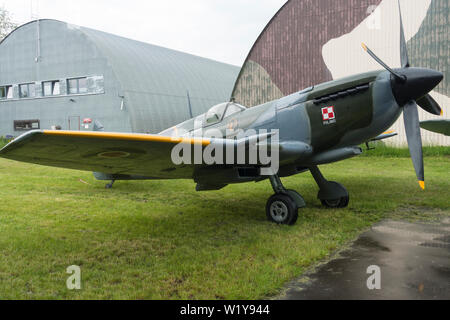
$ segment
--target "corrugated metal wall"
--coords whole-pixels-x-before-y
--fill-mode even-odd
[[[95,44],[107,59],[120,83],[122,94],[125,98],[125,104],[130,116],[133,132],[157,133],[190,118],[188,103],[188,91],[194,116],[201,114],[214,105],[222,102],[229,101],[233,85],[240,69],[234,66],[148,44],[85,28],[79,29]]]
[[[5,85],[35,82],[37,89],[40,81],[61,80],[73,77],[90,76],[95,75],[104,77],[103,90],[101,94],[64,95],[49,97],[39,97],[28,99],[21,99],[16,92],[16,100],[0,100],[0,136],[12,135],[17,136],[24,132],[14,130],[13,120],[26,120],[39,119],[41,129],[49,129],[53,126],[59,125],[64,129],[78,129],[84,118],[98,119],[104,124],[107,130],[131,131],[130,121],[127,113],[121,112],[117,80],[106,58],[93,43],[87,40],[84,34],[70,28],[64,23],[50,20],[40,21],[39,30],[39,43],[37,35],[37,22],[24,25],[9,35],[0,45],[0,85]],[[36,61],[38,52],[38,42],[40,49],[40,58]],[[65,87],[65,80],[60,83]]]
[[[215,104],[229,100],[233,86],[239,71],[237,67],[180,52],[53,20],[39,20],[39,29],[37,22],[32,22],[18,28],[0,43],[0,86],[33,82],[38,89],[42,81],[61,80],[61,87],[66,83],[67,78],[101,76],[103,82],[101,91],[88,94],[72,95],[63,94],[52,97],[41,96],[31,99],[16,98],[0,100],[0,136],[11,135],[16,136],[24,132],[14,131],[13,120],[23,120],[40,119],[42,129],[49,129],[55,125],[59,125],[64,129],[75,129],[69,126],[69,119],[81,119],[88,118],[100,120],[107,131],[157,133],[190,118],[189,110],[188,91],[194,116],[203,113]],[[38,51],[40,56],[36,62]],[[39,96],[42,90],[37,90]]]

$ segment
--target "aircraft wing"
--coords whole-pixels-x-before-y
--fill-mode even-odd
[[[271,135],[248,137],[242,140],[191,138],[175,138],[158,135],[97,132],[59,131],[34,130],[21,136],[0,150],[0,157],[35,164],[79,170],[100,172],[108,174],[136,175],[141,176],[168,179],[187,179],[192,178],[195,166],[186,164],[175,165],[171,156],[173,148],[181,143],[193,149],[197,146],[204,148],[210,145],[226,146],[230,144],[236,147],[243,144],[247,147],[251,144],[257,145],[258,141],[266,139]]]
[[[448,136],[450,136],[450,119],[444,119],[442,120],[434,120],[424,121],[420,123],[421,128],[430,131]]]

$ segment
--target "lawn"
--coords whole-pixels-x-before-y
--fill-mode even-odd
[[[339,181],[348,188],[351,198],[349,208],[342,210],[329,210],[322,208],[316,198],[317,187],[309,173],[283,179],[286,186],[301,192],[309,206],[300,211],[298,223],[292,227],[275,225],[266,221],[264,209],[267,198],[273,193],[268,181],[230,186],[221,191],[196,193],[194,183],[190,181],[117,182],[112,190],[104,190],[104,182],[95,181],[91,173],[36,166],[0,159],[0,299],[260,299],[277,294],[284,284],[346,244],[377,221],[387,218],[421,220],[437,219],[450,215],[450,156],[446,148],[427,153],[426,162],[427,190],[423,191],[418,187],[410,159],[401,154],[374,153],[375,156],[357,158],[322,167],[324,175],[331,180]],[[66,288],[66,268],[72,265],[80,265],[82,274],[82,289],[71,291]]]

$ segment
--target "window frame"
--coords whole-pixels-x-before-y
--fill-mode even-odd
[[[40,120],[38,119],[35,119],[31,120],[14,120],[14,131],[24,131],[39,130],[40,128]],[[24,128],[25,123],[30,125],[30,128]],[[37,127],[35,128],[33,127],[33,123],[37,123]]]
[[[88,92],[88,88],[87,84],[88,78],[86,77],[79,77],[75,78],[68,78],[67,81],[67,94],[70,95],[83,94],[87,94]],[[80,80],[84,80],[86,82],[86,86],[82,88],[86,91],[81,92],[80,85]],[[76,88],[76,92],[71,92],[71,88],[75,88],[70,85],[71,81],[76,81]]]
[[[245,107],[234,102],[229,102],[225,103],[222,103],[214,106],[209,109],[205,114],[203,127],[207,127],[216,125],[221,123],[226,119],[241,112],[245,111]],[[220,119],[213,123],[207,123],[208,116],[214,108],[221,106],[225,105],[224,109],[220,116]],[[228,109],[229,111],[230,106],[235,106],[239,108],[241,110],[228,115],[227,116]]]
[[[31,83],[27,83],[19,84],[19,98],[22,99],[31,99],[36,98],[36,84],[33,82],[29,82]],[[24,87],[26,86],[28,94],[28,96],[23,96],[23,93],[22,88]],[[33,90],[30,90],[31,85],[33,88]],[[33,91],[33,95],[29,94]]]
[[[8,91],[7,86],[0,86],[0,91],[3,90],[3,95],[4,96],[0,95],[0,100],[5,100],[7,99]]]
[[[59,96],[61,95],[61,87],[60,80],[51,80],[49,81],[43,81],[42,84],[42,93],[44,97]],[[46,94],[45,88],[46,86],[46,84],[50,84],[50,89],[51,93],[50,94]],[[58,83],[59,89],[59,93],[57,94],[55,94],[55,88]]]
[[[221,103],[212,107],[205,113],[203,123],[203,127],[207,127],[216,125],[222,122],[224,115],[228,107],[228,103]],[[217,121],[210,123],[207,122],[208,119],[210,115],[215,114],[216,116],[220,116],[220,118],[218,117]],[[220,114],[220,115],[216,112],[215,111],[220,109],[219,108],[219,107],[222,108],[223,106],[223,110]],[[213,111],[214,109],[214,112],[211,111]]]
[[[0,89],[4,89],[5,96],[3,97],[0,96],[0,101],[9,100],[13,99],[14,97],[14,93],[13,86],[11,85],[2,85],[1,87],[0,85]]]
[[[14,87],[11,85],[7,85],[6,87],[5,85],[6,91],[6,100],[9,100],[14,99]]]
[[[232,102],[228,104],[226,109],[224,113],[222,121],[228,118],[244,111],[245,111],[245,107],[242,106],[242,105]],[[233,106],[238,107],[239,111],[234,112],[228,115],[227,116],[228,110]]]

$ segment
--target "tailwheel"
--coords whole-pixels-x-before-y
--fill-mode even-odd
[[[268,201],[266,207],[266,212],[268,220],[278,224],[290,225],[294,225],[298,218],[298,207],[294,199],[288,194],[279,193],[272,196]]]
[[[328,208],[345,208],[348,206],[349,202],[349,196],[346,196],[341,198],[332,200],[321,200],[322,205]]]

